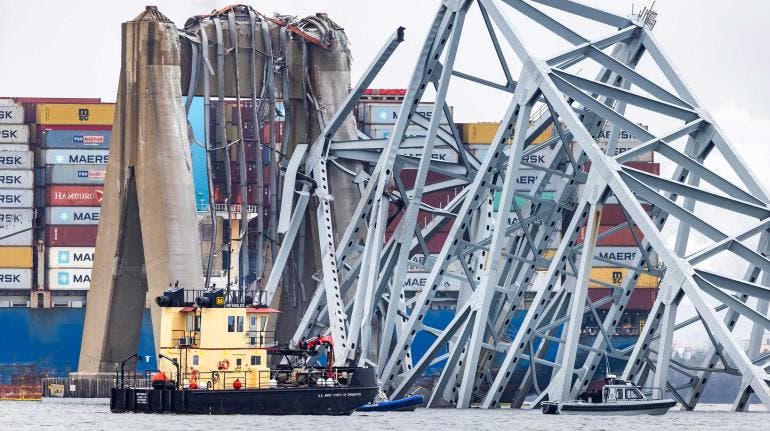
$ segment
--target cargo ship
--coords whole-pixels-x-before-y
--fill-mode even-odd
[[[113,106],[98,99],[0,98],[5,115],[0,124],[11,137],[0,144],[0,170],[15,171],[19,187],[0,188],[0,211],[3,215],[0,231],[15,234],[6,238],[0,234],[0,322],[7,335],[0,340],[0,383],[10,384],[15,368],[2,366],[34,365],[48,376],[64,376],[77,369],[99,215],[111,133]],[[266,214],[270,209],[271,177],[271,151],[257,157],[256,131],[245,130],[247,166],[247,197],[242,197],[240,187],[232,187],[230,197],[226,193],[225,156],[216,152],[211,173],[206,168],[205,151],[197,145],[191,145],[195,189],[200,217],[202,256],[208,265],[210,244],[224,245],[225,239],[239,236],[237,223],[227,224],[226,204],[255,206],[261,197]],[[405,89],[369,89],[354,112],[360,132],[380,139],[390,136]],[[612,339],[615,349],[634,344],[657,294],[656,278],[641,280]],[[211,278],[219,287],[229,283],[225,268],[232,267],[231,281],[243,277],[252,282],[257,264],[254,250],[249,251],[248,268],[239,268],[240,259],[223,248],[213,259]],[[483,159],[498,123],[467,123],[456,125],[468,150],[479,159]],[[454,316],[458,286],[450,279],[424,321],[432,327],[444,328]],[[604,238],[597,244],[600,252],[618,262],[634,259],[633,236],[627,228]],[[596,262],[591,278],[604,281],[604,285],[591,286],[590,295],[594,299],[612,292],[606,285],[621,285],[626,269]],[[138,372],[158,368],[148,310],[143,319],[138,353],[150,360],[136,364]],[[189,117],[196,139],[203,141],[203,103],[198,97],[192,101]],[[424,286],[428,275],[419,264],[410,268],[405,287],[409,296]],[[604,230],[622,222],[622,212],[607,204],[601,222]],[[432,341],[431,335],[420,333],[412,345],[413,357],[419,360]],[[443,207],[457,190],[425,195],[431,206]],[[593,321],[585,321],[581,343],[589,344],[599,333]],[[430,253],[438,253],[448,232],[447,226],[428,243]],[[275,139],[283,140],[282,105],[276,106]],[[651,159],[633,161],[636,168],[655,172],[660,166]],[[615,151],[625,151],[639,144],[630,137],[621,137]],[[265,166],[262,197],[258,187],[256,163],[260,158]],[[441,361],[427,368],[424,385],[441,372]],[[514,334],[523,319],[525,310],[516,313],[507,332]],[[234,105],[225,111],[226,125],[231,126],[239,111]],[[524,171],[518,182],[524,187],[532,183],[532,172]],[[447,161],[457,153],[439,148],[435,156]],[[405,184],[414,178],[415,171],[406,169],[401,173]],[[268,124],[258,131],[264,142],[271,136]],[[537,381],[546,382],[551,376],[543,366]],[[620,370],[624,365],[615,359],[609,362],[612,371]],[[256,228],[249,227],[250,247],[255,245]],[[244,103],[242,115],[249,119],[251,106]],[[541,194],[544,199],[554,198],[555,192],[549,189]],[[418,135],[425,131],[413,126],[407,134]],[[218,221],[212,224],[209,210],[213,207]],[[549,128],[535,143],[548,139]],[[604,375],[603,363],[596,372],[597,378]],[[432,112],[429,105],[418,108],[423,113]],[[442,117],[442,128],[449,129],[448,119]],[[541,159],[531,159],[529,164],[539,164]],[[233,164],[230,171],[238,172],[238,164]],[[209,174],[213,188],[209,194]],[[495,212],[500,199],[494,199]],[[597,312],[606,313],[606,305]],[[416,262],[426,257],[414,256]]]
[[[161,307],[159,371],[151,375],[149,380],[127,377],[124,369],[116,372],[117,387],[111,388],[110,407],[112,412],[200,414],[327,415],[349,415],[359,407],[373,401],[379,391],[374,367],[334,367],[334,346],[330,335],[299,342],[298,346],[278,346],[274,332],[267,329],[279,311],[258,303],[259,292],[212,289],[202,291],[188,290],[178,287],[169,289],[155,301]],[[268,355],[277,355],[286,360],[275,368],[268,368]]]

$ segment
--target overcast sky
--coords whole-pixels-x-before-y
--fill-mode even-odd
[[[664,0],[655,4],[659,15],[654,34],[696,95],[716,120],[766,186],[770,185],[770,151],[765,140],[770,134],[770,82],[770,59],[765,46],[770,37],[770,2],[759,0],[724,1]],[[0,53],[0,96],[98,97],[114,102],[120,63],[120,23],[135,18],[143,9],[146,2],[125,0],[114,2],[91,0],[65,1],[39,0],[32,7],[28,1],[0,0]],[[405,88],[430,21],[439,3],[435,0],[392,0],[383,2],[327,0],[262,0],[251,5],[268,16],[276,12],[299,16],[325,12],[345,29],[350,39],[354,61],[352,75],[355,82],[388,36],[399,26],[406,26],[407,38],[375,83],[375,87]],[[481,91],[470,84],[450,93],[449,103],[454,106],[456,121],[497,121],[509,99]],[[500,74],[476,15],[468,19],[457,68],[499,80]],[[208,0],[164,0],[152,2],[181,28],[189,16],[207,13],[228,3]],[[601,0],[589,3],[626,15],[650,3],[638,1]],[[534,48],[547,50],[552,41],[525,23],[519,29]],[[578,32],[589,29],[575,27]]]

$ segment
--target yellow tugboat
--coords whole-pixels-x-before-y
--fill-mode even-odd
[[[195,291],[172,287],[155,301],[162,308],[159,371],[145,379],[127,378],[123,370],[119,371],[116,388],[111,391],[111,412],[133,412],[211,414],[313,414],[346,415],[375,398],[378,388],[373,368],[349,367],[333,367],[333,343],[330,336],[302,341],[296,348],[278,347],[274,332],[267,329],[278,310],[256,304],[254,296],[242,291],[226,292],[222,290]],[[280,355],[283,360],[276,369],[268,368],[268,355]]]

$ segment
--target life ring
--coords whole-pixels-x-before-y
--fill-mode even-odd
[[[229,360],[225,359],[224,359],[218,362],[218,369],[224,371],[229,369],[230,365],[230,364]]]

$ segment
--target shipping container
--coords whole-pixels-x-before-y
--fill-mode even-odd
[[[214,203],[224,204],[225,202],[226,192],[224,184],[219,183],[214,185],[213,194]],[[253,205],[257,204],[258,189],[256,185],[250,184],[247,188],[248,204]],[[235,204],[242,204],[241,195],[241,188],[234,185],[231,189],[231,194],[230,203]],[[263,201],[266,208],[269,208],[270,198],[270,191],[268,187],[263,188],[264,199]]]
[[[216,183],[222,183],[226,182],[225,167],[225,162],[213,162],[212,165],[213,172],[212,181]],[[257,180],[257,163],[247,163],[246,168],[247,184],[256,184]],[[239,182],[240,174],[239,162],[232,161],[230,165],[232,182]],[[267,169],[263,169],[263,179],[265,183],[269,183],[269,172]]]
[[[0,247],[0,268],[32,268],[32,260],[33,248],[28,246],[6,246],[4,247]]]
[[[637,244],[634,239],[634,234],[638,238],[640,243],[643,238],[643,234],[639,228],[635,226],[634,229],[634,233],[627,227],[623,227],[616,231],[603,237],[599,237],[596,244],[598,246],[636,246]],[[577,243],[581,243],[584,241],[586,228],[582,227],[578,234]],[[614,228],[614,226],[599,226],[599,235],[603,234],[609,230]]]
[[[363,132],[371,138],[374,139],[387,139],[391,137],[394,125],[363,124]],[[411,125],[406,128],[405,137],[423,136],[427,136],[427,130],[417,125]],[[450,133],[451,131],[448,125],[442,125],[441,127],[445,132]]]
[[[46,207],[46,219],[48,224],[67,225],[98,225],[100,217],[100,207]]]
[[[0,124],[24,124],[24,108],[21,104],[9,99],[0,99]]]
[[[114,117],[115,105],[106,103],[96,104],[44,104],[42,103],[37,105],[37,123],[44,125],[74,125],[79,124],[102,125],[112,125]]]
[[[602,208],[602,214],[600,224],[606,226],[614,226],[627,222],[621,205],[617,204],[604,204]],[[649,215],[652,209],[652,205],[648,204],[642,204],[642,206]]]
[[[0,210],[0,246],[33,246],[33,240],[32,229],[33,225],[33,209],[10,209],[4,208]]]
[[[656,175],[660,175],[660,163],[653,162],[632,161],[623,163],[623,165],[634,169],[639,170]],[[590,168],[591,162],[587,162],[584,166],[584,171],[590,172]]]
[[[47,274],[48,278],[48,288],[52,290],[89,290],[91,279],[91,269],[63,268],[58,269],[49,269]]]
[[[398,118],[398,114],[401,108],[401,104],[395,103],[375,103],[377,102],[360,103],[357,110],[357,120],[359,123],[376,124],[395,124]],[[421,103],[417,105],[416,112],[430,119],[434,108],[434,104]],[[440,124],[448,124],[448,120],[442,111]],[[450,106],[450,114],[453,109]]]
[[[33,197],[34,193],[34,189],[0,189],[0,208],[32,208],[34,204]]]
[[[96,243],[98,225],[53,225],[49,224],[46,228],[46,244],[50,247],[93,247]]]
[[[42,151],[41,158],[46,165],[75,164],[108,164],[109,150],[78,149],[48,149]]]
[[[32,287],[32,269],[14,268],[0,268],[0,289],[17,290],[30,290]]]
[[[24,123],[36,123],[36,116],[37,112],[36,105],[40,103],[85,103],[89,104],[102,102],[100,98],[60,98],[38,97],[13,97],[12,99],[23,105],[25,110]]]
[[[595,248],[594,252],[593,267],[606,267],[629,266],[637,266],[636,260],[640,257],[640,250],[636,247],[614,247],[600,246]],[[607,260],[614,262],[609,264]]]
[[[495,192],[493,199],[493,211],[499,211],[501,196],[502,198],[501,192]],[[543,191],[540,195],[541,200],[554,200],[556,196],[556,191]],[[526,203],[527,199],[519,196],[514,196],[514,199],[518,207],[521,208]]]
[[[29,170],[33,169],[33,152],[29,151],[0,151],[0,170]]]
[[[90,268],[93,266],[95,250],[95,247],[50,247],[48,250],[48,268]]]
[[[459,154],[448,146],[433,147],[431,155],[431,160],[453,163],[457,163],[459,159]],[[404,156],[418,158],[418,159],[422,158],[422,148],[403,148],[398,150],[398,154]]]
[[[87,126],[83,125],[69,126],[53,126],[39,125],[36,132],[37,136],[37,141],[43,148],[82,149],[97,149],[104,150],[109,149],[112,135],[111,126]]]
[[[430,272],[408,272],[404,280],[404,289],[408,291],[420,291],[428,287],[429,287],[428,282],[430,276]],[[438,290],[441,291],[459,291],[462,285],[461,281],[457,279],[448,277],[444,277],[440,282]]]
[[[650,288],[643,289],[634,289],[629,299],[625,308],[626,311],[631,311],[640,310],[648,313],[655,301],[658,295],[658,289]],[[608,288],[593,288],[588,291],[589,296],[593,302],[613,294],[618,289]],[[598,307],[598,309],[605,310],[609,309],[613,302],[611,302]]]
[[[75,185],[52,185],[47,187],[46,194],[46,205],[51,206],[88,206],[86,207],[100,206],[103,198],[103,186]]]
[[[34,186],[34,172],[31,170],[0,170],[0,188],[5,189],[32,189]]]
[[[466,144],[484,144],[489,145],[496,133],[501,123],[491,122],[481,122],[479,123],[464,123],[462,127],[462,142]]]
[[[589,288],[597,288],[608,287],[595,281],[621,287],[626,278],[629,270],[625,268],[592,268],[589,284]],[[659,283],[659,278],[648,274],[637,274],[638,278],[636,288],[653,289],[657,288]]]
[[[28,144],[30,135],[29,130],[29,126],[25,124],[0,124],[0,144]]]
[[[71,185],[80,185],[84,184],[103,185],[106,172],[106,165],[51,165],[46,168],[46,184]]]

